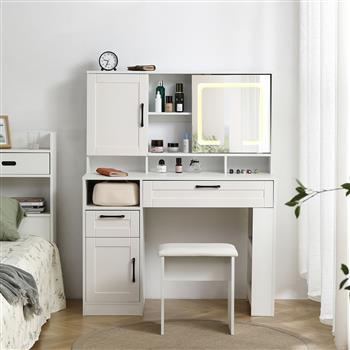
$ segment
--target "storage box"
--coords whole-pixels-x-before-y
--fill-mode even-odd
[[[93,199],[92,197],[93,204],[103,206],[134,206],[139,204],[139,187],[137,183],[129,182],[120,182],[116,181],[114,182],[102,182],[98,183],[94,186],[93,193]]]

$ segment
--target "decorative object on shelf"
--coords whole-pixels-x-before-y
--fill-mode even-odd
[[[180,158],[176,158],[176,162],[175,171],[177,173],[182,173],[183,171],[182,163],[182,159]]]
[[[126,68],[130,71],[154,71],[156,70],[156,66],[154,65],[137,65],[133,66],[129,66]]]
[[[112,168],[97,168],[96,171],[98,173],[101,175],[105,176],[114,177],[124,177],[128,176],[128,173],[118,169]]]
[[[155,112],[159,113],[162,112],[162,98],[159,91],[157,91],[155,99]]]
[[[233,170],[235,169],[229,169],[229,173],[232,174],[236,173],[237,174],[246,174],[250,175],[251,174],[255,174],[259,173],[259,170],[257,169],[251,170],[253,169],[239,169]]]
[[[175,112],[184,112],[184,100],[183,85],[182,83],[178,83],[176,84],[175,101]]]
[[[201,172],[201,168],[200,161],[195,159],[191,159],[189,167],[189,170],[192,172]]]
[[[30,149],[39,149],[40,145],[40,132],[36,131],[28,131],[27,134],[27,148]]]
[[[9,125],[8,116],[0,116],[0,148],[11,148],[11,144],[10,133]]]
[[[157,172],[162,173],[166,173],[167,169],[165,162],[163,159],[160,159],[157,166]]]
[[[163,82],[164,81],[159,81],[158,86],[156,88],[156,95],[159,92],[161,96],[162,102],[162,107],[161,112],[165,112],[165,88]]]
[[[183,140],[183,153],[189,153],[189,138],[187,133],[186,133]]]
[[[164,151],[163,144],[163,140],[151,140],[151,152],[156,153],[163,153]]]
[[[135,206],[139,204],[139,187],[137,183],[132,182],[128,182],[114,181],[110,182],[104,181],[106,182],[100,182],[94,185],[93,193],[92,197],[92,201],[94,205],[107,206]]]
[[[175,153],[179,151],[179,144],[177,143],[168,143],[167,151],[173,153]]]
[[[173,112],[173,97],[171,96],[166,96],[165,111],[166,112],[170,113]]]
[[[45,199],[41,197],[14,197],[19,203],[24,211],[28,214],[29,213],[43,213],[45,210]]]
[[[114,52],[110,51],[106,51],[102,53],[99,58],[99,64],[101,68],[102,71],[110,71],[114,70],[115,71],[118,64],[118,57]]]

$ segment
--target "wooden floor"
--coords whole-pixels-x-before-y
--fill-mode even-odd
[[[68,300],[67,309],[52,315],[51,319],[44,325],[40,338],[32,349],[39,350],[48,350],[55,349],[60,350],[71,349],[71,345],[79,336],[99,329],[138,322],[145,320],[159,320],[160,305],[158,300],[146,300],[144,316],[81,316],[81,300]],[[309,348],[314,350],[335,349],[330,327],[321,324],[318,319],[319,311],[319,304],[308,300],[288,301],[276,301],[276,313],[274,318],[249,316],[249,305],[247,301],[237,300],[235,313],[237,320],[250,320],[290,331],[308,340]],[[166,300],[166,319],[197,319],[226,320],[226,300]]]

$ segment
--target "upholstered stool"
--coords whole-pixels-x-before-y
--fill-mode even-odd
[[[235,245],[222,243],[168,243],[159,246],[159,255],[161,258],[161,335],[164,335],[164,287],[165,281],[228,281],[228,318],[229,334],[234,335],[234,287],[235,259],[238,255]]]

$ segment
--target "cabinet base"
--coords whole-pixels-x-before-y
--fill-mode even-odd
[[[134,304],[89,304],[83,303],[83,315],[143,315],[143,311],[144,307],[142,303]]]

